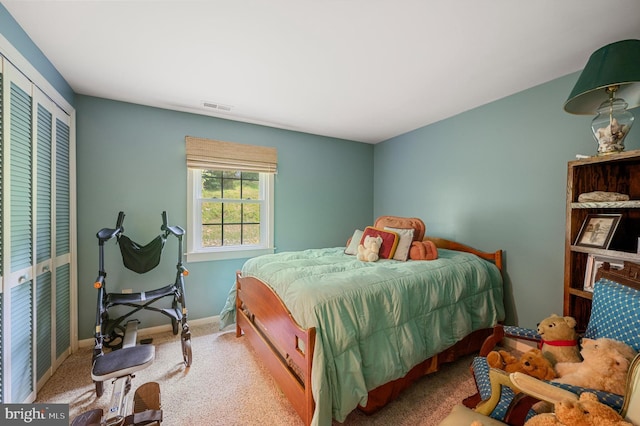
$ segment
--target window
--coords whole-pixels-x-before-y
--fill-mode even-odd
[[[273,194],[275,165],[274,158],[276,149],[187,137],[188,193],[188,220],[187,261],[199,261],[250,257],[273,252]],[[258,165],[252,163],[257,159],[261,160]],[[265,151],[272,157],[265,157]]]

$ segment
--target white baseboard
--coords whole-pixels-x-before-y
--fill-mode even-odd
[[[171,323],[166,325],[156,326],[152,327],[142,328],[138,330],[138,338],[143,337],[160,333],[172,331]],[[203,318],[188,321],[190,326],[197,326],[201,325],[212,324],[219,321],[219,315]],[[94,338],[88,338],[90,339],[79,340],[79,348],[93,347],[94,343]]]

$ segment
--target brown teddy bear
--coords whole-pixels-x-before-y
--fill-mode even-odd
[[[537,327],[537,331],[541,338],[540,347],[544,356],[550,361],[553,366],[559,362],[580,362],[581,360],[578,342],[578,336],[575,328],[577,323],[575,318],[569,316],[561,317],[553,313],[552,315],[542,320]]]
[[[636,355],[636,351],[628,345],[622,342],[607,338],[591,339],[583,338],[581,354],[584,360],[579,363],[559,363],[555,366],[558,377],[555,381],[593,389],[605,391],[621,395],[625,393],[626,376],[631,362]]]
[[[543,380],[550,380],[556,377],[554,369],[549,360],[544,357],[539,349],[532,349],[522,354],[519,359],[508,352],[503,350],[497,351],[491,351],[486,358],[490,367],[501,369],[508,373],[521,372],[536,378]]]
[[[619,413],[612,408],[599,402],[595,394],[585,392],[580,395],[579,400],[564,400],[555,404],[555,414],[549,413],[538,414],[529,419],[524,426],[629,426],[633,426],[632,423],[626,422]]]

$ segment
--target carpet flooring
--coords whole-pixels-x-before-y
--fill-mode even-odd
[[[132,382],[133,390],[144,383],[154,381],[160,384],[164,426],[203,425],[236,425],[240,426],[265,425],[303,425],[299,417],[244,339],[235,337],[235,330],[232,326],[220,332],[214,318],[191,326],[193,358],[192,367],[186,368],[182,360],[180,339],[169,331],[152,335],[157,357],[151,366],[138,372]],[[476,391],[469,369],[472,356],[467,356],[453,363],[444,365],[439,372],[422,378],[402,393],[398,399],[370,417],[357,410],[351,413],[342,425],[397,425],[437,425],[450,411],[453,406]],[[96,398],[94,385],[91,379],[91,348],[86,347],[69,356],[38,393],[37,403],[69,403],[71,420],[84,411],[96,408],[106,409],[109,404],[113,387],[110,382],[105,382],[105,392],[100,398]],[[333,426],[342,424],[334,421]]]

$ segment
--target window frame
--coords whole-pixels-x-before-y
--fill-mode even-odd
[[[247,258],[275,252],[274,241],[274,189],[275,177],[273,173],[259,173],[260,178],[259,182],[260,190],[264,200],[261,204],[261,214],[260,227],[261,243],[256,245],[242,245],[215,247],[202,247],[201,198],[201,181],[202,169],[188,168],[188,182],[187,223],[188,227],[187,236],[187,262],[193,262]]]

